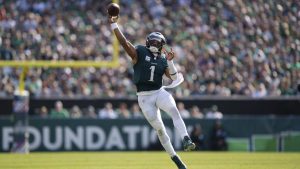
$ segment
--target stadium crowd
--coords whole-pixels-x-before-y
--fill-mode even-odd
[[[91,105],[85,108],[84,107],[80,108],[78,105],[74,105],[70,108],[65,108],[63,102],[58,99],[53,106],[54,107],[49,107],[43,106],[34,110],[33,116],[44,118],[70,118],[74,119],[81,118],[106,119],[139,119],[144,118],[140,109],[139,104],[135,103],[129,106],[129,105],[123,102],[115,106],[110,102],[105,103],[105,105],[101,107],[95,107]],[[201,109],[196,105],[191,106],[191,108],[186,108],[183,102],[179,102],[177,105],[180,114],[183,119],[193,118],[196,119],[223,119],[223,113],[219,111],[217,106],[213,105],[212,107],[206,108]],[[161,114],[163,118],[170,118],[166,113],[162,111],[163,113]]]
[[[233,0],[220,1],[198,0],[120,0],[121,12],[120,27],[124,29],[125,35],[133,44],[145,44],[146,35],[153,31],[160,31],[167,37],[168,45],[173,48],[177,54],[175,61],[179,70],[184,74],[185,79],[184,83],[173,91],[176,97],[185,97],[203,95],[217,95],[221,96],[244,95],[254,97],[289,95],[297,95],[297,85],[300,81],[300,69],[296,67],[296,63],[300,61],[300,1],[294,0],[255,0],[251,1]],[[110,2],[93,0],[18,0],[12,1],[0,0],[0,45],[0,60],[91,60],[100,61],[112,59],[112,32],[107,22],[106,6]],[[136,91],[131,79],[133,74],[129,59],[121,48],[119,69],[103,68],[72,69],[68,68],[61,69],[35,68],[30,69],[26,83],[26,87],[33,97],[84,97],[88,96],[105,97],[123,97],[134,96]],[[21,69],[6,67],[0,69],[0,97],[12,96],[17,86]]]

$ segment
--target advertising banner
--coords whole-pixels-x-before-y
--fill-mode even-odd
[[[30,124],[28,128],[29,140],[28,138],[30,151],[120,151],[151,150],[162,150],[155,131],[148,124],[146,120],[142,119],[123,120],[119,119],[115,120],[83,119],[45,119],[37,118],[30,120]],[[223,119],[222,123],[227,134],[227,136],[233,138],[238,137],[249,138],[254,134],[277,134],[283,131],[296,130],[300,131],[300,118],[235,118],[231,119]],[[0,119],[0,152],[6,152],[10,151],[13,144],[13,140],[14,126],[12,121],[8,119]],[[184,120],[189,132],[190,132],[195,125],[201,124],[206,143],[209,144],[210,140],[210,133],[216,120],[210,119],[204,119],[200,120],[194,119]],[[175,149],[182,150],[182,146],[181,139],[173,126],[173,123],[171,119],[165,119],[164,123]]]

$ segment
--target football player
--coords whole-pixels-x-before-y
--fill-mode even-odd
[[[190,151],[195,149],[195,145],[191,140],[187,132],[185,124],[180,115],[174,99],[170,93],[166,91],[162,85],[163,75],[165,75],[173,81],[177,81],[179,76],[173,62],[174,54],[173,50],[167,52],[163,48],[166,43],[166,38],[159,32],[153,32],[148,35],[146,39],[146,45],[141,45],[133,46],[125,37],[118,27],[117,21],[119,16],[115,17],[109,16],[109,22],[113,31],[119,42],[132,60],[134,72],[134,82],[137,88],[138,102],[139,106],[140,106],[145,117],[150,124],[156,131],[161,144],[179,169],[186,169],[186,165],[181,160],[174,150],[169,137],[167,133],[160,114],[160,109],[166,112],[171,116],[174,125],[181,137],[183,142],[184,151]]]

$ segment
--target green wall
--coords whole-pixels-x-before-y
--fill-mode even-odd
[[[145,120],[110,120],[88,119],[42,119],[37,118],[29,120],[30,127],[28,128],[29,134],[29,139],[31,151],[88,151],[111,150],[146,150],[150,147],[155,147],[157,144],[157,138],[155,133]],[[264,134],[275,135],[285,131],[300,131],[300,117],[238,117],[234,118],[226,118],[221,121],[226,131],[229,138],[251,138],[252,135],[259,134]],[[10,119],[0,119],[0,151],[9,151],[13,140],[13,121]],[[192,119],[188,120],[185,120],[188,130],[191,131],[192,127],[197,124],[201,124],[206,140],[207,147],[209,147],[209,135],[215,120],[203,119],[201,120]],[[164,121],[175,148],[181,150],[181,141],[174,129],[170,119],[165,119]]]

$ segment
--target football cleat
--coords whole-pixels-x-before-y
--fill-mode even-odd
[[[172,161],[175,163],[178,168],[179,169],[187,169],[186,165],[183,163],[179,157],[180,156],[174,155],[175,156],[171,157]]]
[[[188,136],[185,136],[183,140],[183,145],[184,151],[191,151],[195,149],[196,147],[196,146]]]

